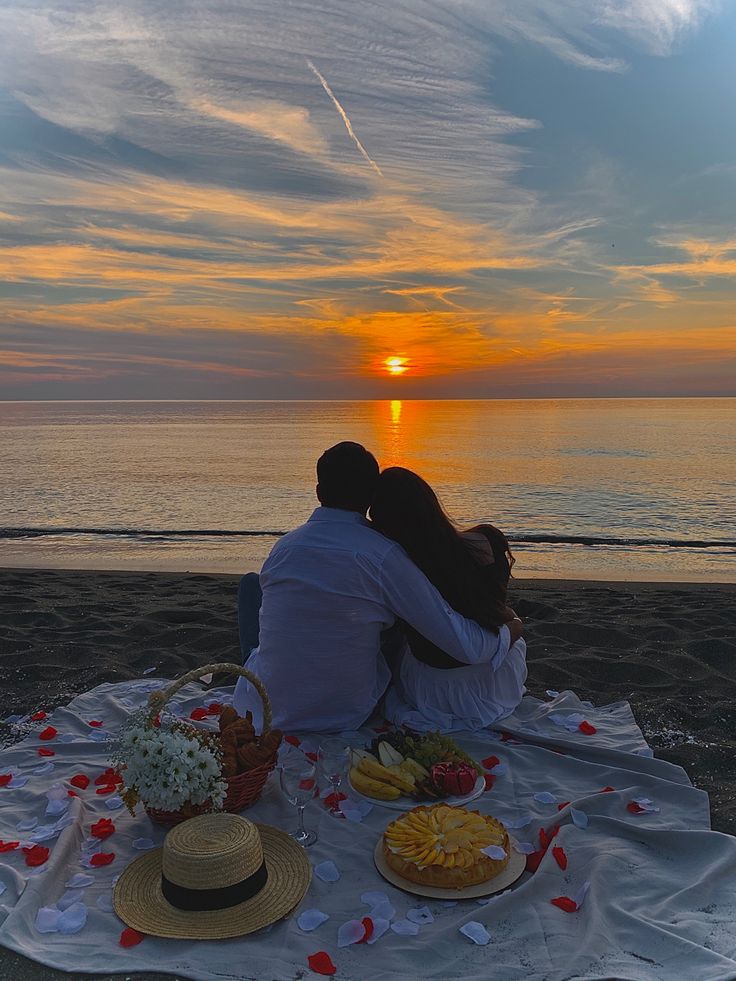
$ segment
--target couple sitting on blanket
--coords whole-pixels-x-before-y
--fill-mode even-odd
[[[476,730],[490,725],[514,711],[522,696],[527,672],[522,622],[506,604],[506,590],[512,559],[505,536],[490,524],[459,533],[443,511],[431,487],[414,472],[395,466],[380,472],[376,458],[358,443],[342,442],[324,452],[317,464],[319,506],[306,523],[278,540],[259,574],[244,575],[239,587],[238,612],[241,647],[247,667],[263,681],[273,705],[273,725],[290,732],[355,730],[365,723],[382,699],[381,711],[391,722],[418,730]],[[259,724],[262,716],[260,699],[250,683],[239,678],[234,705],[241,715],[250,708]]]

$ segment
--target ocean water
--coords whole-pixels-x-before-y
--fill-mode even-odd
[[[378,401],[346,402],[0,402],[0,566],[238,572],[259,568],[278,534],[302,523],[314,508],[315,460],[326,447],[344,438],[360,441],[374,452],[382,465],[402,464],[418,471],[436,488],[450,515],[463,525],[489,520],[506,531],[513,543],[518,577],[736,581],[736,399],[602,399],[596,400]]]

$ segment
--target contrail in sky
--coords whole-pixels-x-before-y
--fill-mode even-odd
[[[334,104],[344,123],[350,137],[363,157],[379,176],[383,177],[381,169],[366,151],[354,131],[347,115],[324,77],[316,67],[311,60],[307,60],[308,67],[313,72],[320,82],[323,88]]]

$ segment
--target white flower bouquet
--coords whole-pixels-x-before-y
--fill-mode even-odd
[[[197,809],[198,814],[209,810],[221,810],[227,793],[227,785],[222,773],[222,756],[219,741],[210,734],[175,720],[161,721],[158,727],[152,724],[148,712],[136,714],[124,729],[118,744],[115,762],[120,769],[125,786],[122,796],[131,811],[140,800],[147,809],[168,812]]]

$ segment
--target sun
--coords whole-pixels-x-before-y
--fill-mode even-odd
[[[402,374],[408,370],[407,358],[393,356],[385,359],[384,364],[387,371],[393,375],[398,375]]]

